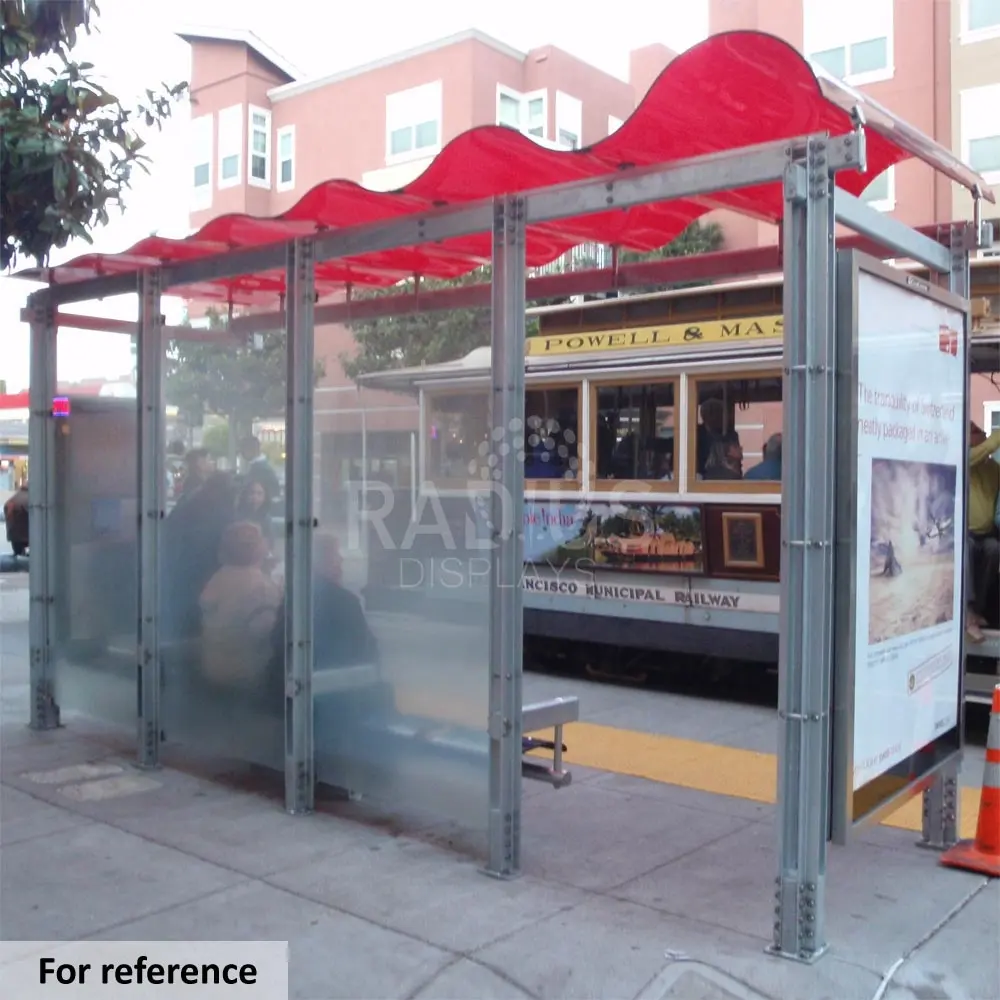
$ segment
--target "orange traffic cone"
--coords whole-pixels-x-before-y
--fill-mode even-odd
[[[1000,877],[1000,684],[994,690],[986,751],[986,758],[976,836],[974,841],[961,841],[945,852],[940,859],[942,864],[994,877]]]

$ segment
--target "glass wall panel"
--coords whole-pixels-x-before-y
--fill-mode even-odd
[[[134,740],[137,711],[136,651],[137,633],[137,489],[138,414],[135,381],[135,341],[131,336],[107,332],[64,329],[57,334],[57,405],[52,410],[54,497],[51,550],[55,694],[64,724],[80,717],[121,728]],[[120,314],[129,308],[126,299],[113,300]],[[32,561],[42,556],[31,552]]]
[[[166,517],[162,524],[159,586],[163,688],[163,729],[168,744],[276,769],[284,768],[284,637],[285,403],[286,345],[283,331],[236,339],[229,333],[225,316],[191,305],[186,335],[166,342],[163,367]]]
[[[488,644],[490,555],[484,505],[491,479],[488,374],[472,365],[461,381],[421,398],[417,378],[396,375],[392,387],[361,379],[362,389],[351,392],[336,385],[349,381],[325,359],[329,392],[317,392],[316,431],[323,465],[317,471],[317,510],[325,511],[314,541],[314,675],[316,767],[318,781],[358,793],[389,811],[414,811],[481,830],[486,826],[488,795]],[[391,326],[415,364],[457,360],[440,354],[441,341],[460,343],[456,355],[490,343],[490,313],[484,310],[371,320],[353,327],[360,340]],[[353,483],[345,521],[330,515],[342,507],[332,499],[343,492],[347,478]],[[366,358],[369,367],[400,367],[397,356]],[[325,342],[340,343],[342,338],[317,330],[317,354]]]

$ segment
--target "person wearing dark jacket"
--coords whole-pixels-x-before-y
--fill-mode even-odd
[[[201,617],[199,597],[205,586],[220,567],[219,549],[224,531],[234,519],[235,500],[231,479],[225,472],[213,474],[170,513],[163,523],[162,544],[161,599],[166,637],[171,639],[190,638],[199,634]]]
[[[251,436],[244,439],[241,445],[241,454],[245,464],[245,469],[241,481],[241,487],[245,488],[255,482],[260,483],[266,493],[266,511],[271,513],[280,490],[280,484],[276,473],[265,456],[262,452],[260,442],[256,437]]]

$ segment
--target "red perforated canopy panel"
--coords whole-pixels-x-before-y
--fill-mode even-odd
[[[868,174],[841,170],[836,184],[857,195],[881,172],[932,143],[868,99],[831,80],[819,81],[804,58],[784,41],[763,33],[738,31],[713,36],[676,58],[661,74],[631,117],[614,133],[584,150],[548,150],[510,127],[478,126],[452,139],[419,177],[398,192],[376,194],[348,180],[329,180],[316,185],[282,216],[263,218],[244,215],[221,215],[182,241],[150,236],[119,255],[87,254],[52,269],[24,271],[20,276],[63,283],[209,256],[327,230],[392,219],[437,208],[604,175],[633,166],[657,164],[815,133],[845,134],[853,128],[847,108],[860,99],[869,112]],[[531,226],[528,232],[527,265],[545,265],[579,243],[597,242],[645,252],[665,245],[694,220],[720,206],[777,223],[784,203],[779,184],[692,199],[647,205]],[[346,282],[387,286],[413,274],[453,279],[490,260],[490,237],[487,233],[440,243],[387,251],[319,264],[316,271],[317,291],[331,293]],[[185,296],[262,303],[283,290],[284,273],[274,272],[184,286]]]

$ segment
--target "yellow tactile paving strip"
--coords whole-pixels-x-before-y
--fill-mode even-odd
[[[775,755],[707,743],[581,722],[566,726],[564,739],[569,749],[564,759],[571,764],[628,775],[695,790],[765,803],[775,803],[777,788],[777,761]],[[961,837],[974,837],[980,796],[979,788],[961,788]],[[883,825],[916,831],[921,829],[921,798],[917,796],[883,821]]]
[[[775,755],[680,738],[577,721],[565,727],[564,738],[569,750],[564,758],[568,764],[632,776],[684,788],[770,804],[776,803],[777,793],[777,759]],[[417,690],[397,690],[396,701],[399,711],[453,724],[468,725],[482,710],[472,703],[475,699],[453,698],[450,706]],[[979,808],[980,788],[964,787],[960,790],[961,838],[974,837]],[[919,832],[922,824],[922,799],[918,795],[882,821],[883,825]],[[534,756],[545,757],[543,751]]]

